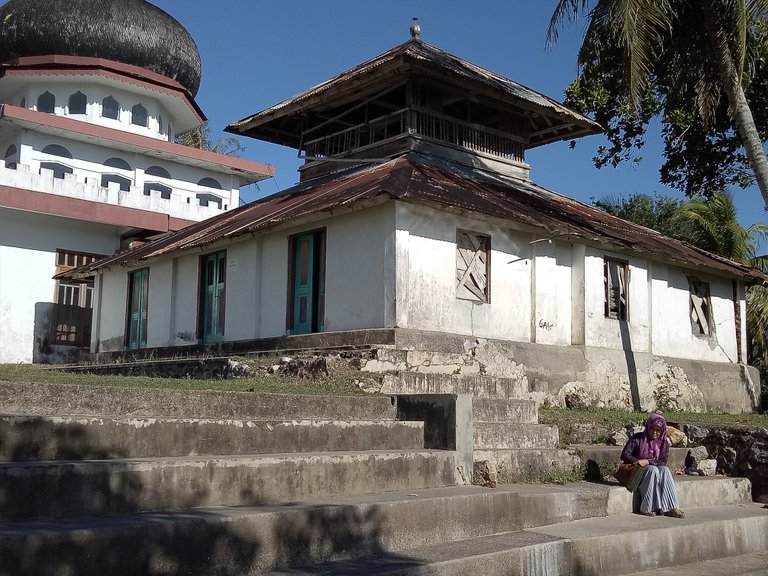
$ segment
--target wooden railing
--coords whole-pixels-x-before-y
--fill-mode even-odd
[[[342,157],[348,153],[403,134],[415,134],[493,156],[520,162],[524,161],[524,145],[522,139],[501,131],[466,122],[421,108],[412,108],[399,110],[375,119],[317,139],[306,141],[303,147],[304,154],[308,160],[319,160],[336,157]]]

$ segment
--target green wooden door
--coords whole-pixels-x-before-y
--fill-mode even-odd
[[[202,339],[203,343],[219,341],[224,337],[225,300],[226,253],[221,252],[205,257],[204,266],[204,281],[202,293],[202,310],[203,322]]]
[[[130,274],[129,311],[129,322],[128,349],[134,349],[145,348],[146,344],[148,315],[148,295],[149,269],[145,268],[134,272]]]
[[[325,270],[325,233],[321,231],[293,237],[293,259],[294,263],[292,292],[293,296],[291,333],[299,334],[323,331],[323,325]]]

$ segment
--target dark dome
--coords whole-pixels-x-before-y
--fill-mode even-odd
[[[143,0],[10,0],[0,8],[0,62],[27,56],[57,55],[103,58],[144,68],[175,80],[195,95],[200,84],[201,66],[199,52],[193,39],[184,27],[166,12]]]

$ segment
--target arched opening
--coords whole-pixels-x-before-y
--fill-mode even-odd
[[[148,116],[147,109],[141,104],[137,104],[132,107],[131,114],[131,123],[138,126],[147,127],[148,125]]]
[[[150,181],[145,183],[144,188],[144,194],[149,196],[153,190],[159,192],[162,199],[170,199],[172,191],[171,187],[165,184]],[[145,175],[151,177],[155,177],[167,179],[171,179],[171,175],[165,168],[158,166],[151,166],[145,170]]]
[[[5,162],[5,167],[11,169],[17,169],[17,156],[16,158],[18,152],[17,147],[12,143],[7,149],[4,156]]]
[[[37,111],[47,113],[54,113],[55,107],[55,96],[47,90],[37,98]]]
[[[73,158],[72,154],[64,147],[60,145],[56,144],[52,144],[44,147],[42,153],[65,158],[69,159]]]
[[[105,97],[102,102],[102,117],[118,120],[120,107],[118,101],[111,96]]]
[[[210,177],[202,178],[198,183],[198,185],[203,186],[209,188],[217,189],[221,190],[222,188],[221,184],[215,179]]]
[[[68,114],[73,115],[78,114],[82,115],[86,114],[87,102],[87,97],[82,92],[78,91],[70,96],[68,102]]]
[[[101,187],[108,188],[110,181],[118,184],[121,191],[129,191],[132,184],[132,179],[120,174],[114,173],[102,175],[101,182]],[[114,157],[104,161],[104,166],[121,170],[130,171],[132,170],[131,166],[124,160],[120,158]]]

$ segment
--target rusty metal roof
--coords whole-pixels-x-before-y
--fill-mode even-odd
[[[225,130],[296,147],[299,141],[301,121],[307,109],[327,101],[334,102],[341,91],[358,92],[367,83],[387,75],[402,80],[403,68],[413,65],[435,72],[442,78],[462,78],[478,87],[484,87],[496,93],[498,98],[526,103],[528,110],[548,118],[551,134],[538,140],[532,140],[531,145],[535,146],[558,140],[602,132],[601,126],[593,120],[532,89],[494,72],[476,65],[418,39],[412,39],[396,47],[274,106],[230,124]],[[295,117],[288,130],[281,126],[279,138],[258,129],[277,119],[284,119]]]
[[[361,209],[372,200],[394,200],[426,205],[444,210],[509,222],[512,227],[529,231],[542,237],[570,239],[592,245],[601,245],[610,250],[631,253],[688,267],[700,268],[750,282],[768,282],[768,274],[712,254],[647,228],[626,221],[593,207],[527,182],[485,172],[432,157],[413,153],[382,164],[353,169],[343,173],[299,184],[285,191],[167,234],[138,247],[120,252],[75,271],[76,276],[115,266],[134,266],[155,258],[190,249],[204,250],[218,242],[264,231],[300,218],[328,216],[342,208]]]

